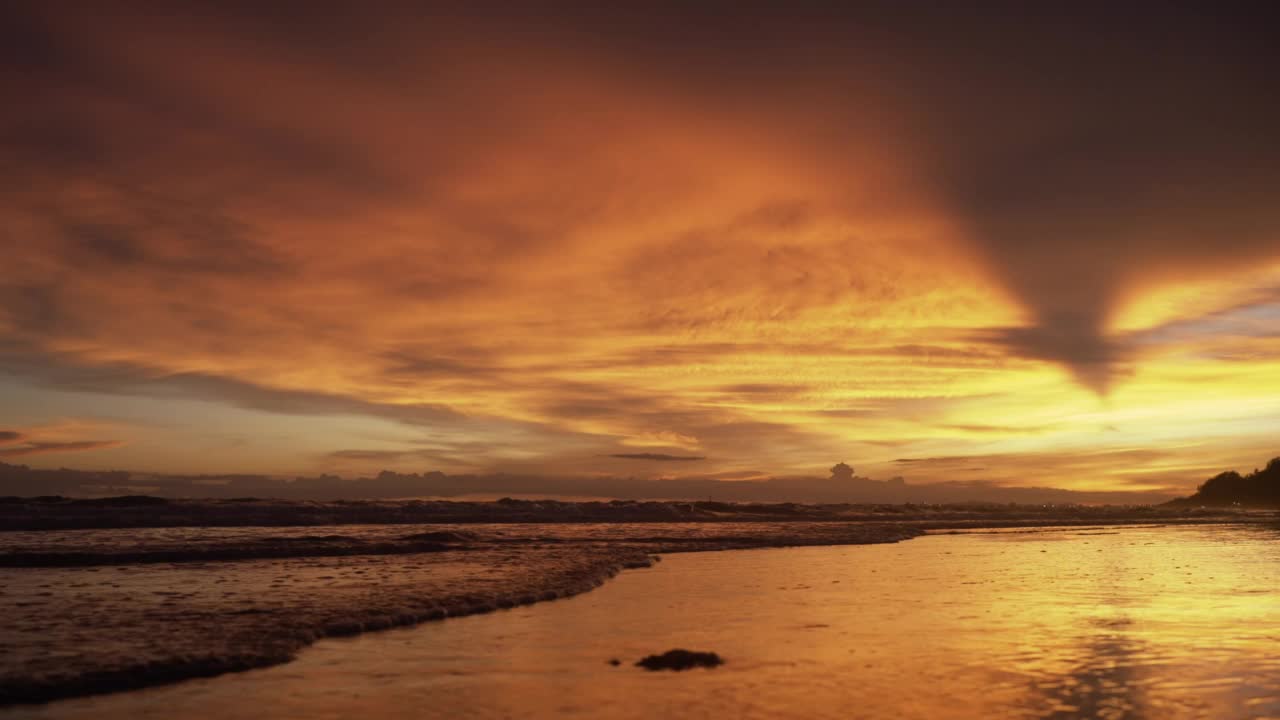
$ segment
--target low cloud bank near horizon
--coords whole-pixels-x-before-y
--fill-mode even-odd
[[[974,502],[1040,504],[1147,504],[1164,502],[1184,493],[1149,491],[1078,491],[1047,487],[1016,487],[976,480],[913,484],[898,478],[882,481],[859,477],[846,481],[815,477],[797,477],[731,480],[702,477],[671,479],[642,479],[630,477],[567,477],[503,474],[453,475],[437,472],[406,474],[384,471],[372,477],[345,479],[332,474],[288,479],[259,475],[159,475],[116,471],[42,470],[0,463],[0,496],[38,496],[99,497],[125,495],[150,495],[173,498],[252,498],[298,500],[495,499],[506,496],[548,499],[700,500],[732,502],[881,503],[941,503]]]

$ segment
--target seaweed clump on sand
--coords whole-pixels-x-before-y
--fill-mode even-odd
[[[713,668],[724,664],[724,660],[717,654],[713,652],[692,651],[681,649],[674,649],[660,655],[650,655],[637,662],[636,666],[652,671],[666,670],[681,671],[699,667]]]

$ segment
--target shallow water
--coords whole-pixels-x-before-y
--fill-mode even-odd
[[[1258,528],[1216,526],[971,534],[925,537],[894,545],[799,548],[671,555],[652,569],[628,571],[593,593],[549,603],[347,639],[321,641],[288,665],[155,689],[0,711],[7,718],[222,717],[707,717],[1064,718],[1241,718],[1280,715],[1280,532]],[[716,670],[650,673],[631,666],[638,658],[675,647],[718,651],[728,662]]]
[[[365,543],[386,543],[424,532],[456,532],[475,537],[475,544],[602,542],[641,542],[665,546],[683,543],[717,543],[724,538],[757,539],[763,542],[776,542],[778,538],[788,538],[799,544],[835,542],[860,527],[887,527],[894,523],[812,522],[753,522],[542,523],[376,524],[315,525],[291,527],[260,526],[132,528],[0,532],[0,555],[72,552],[102,554],[107,565],[116,556],[183,549],[195,556],[199,551],[231,546],[239,547],[291,540],[323,539]]]

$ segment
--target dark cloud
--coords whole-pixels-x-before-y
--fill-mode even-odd
[[[492,376],[496,371],[482,363],[489,358],[475,357],[465,359],[436,355],[424,355],[409,351],[388,353],[384,357],[388,365],[381,371],[392,378],[403,378],[409,381],[419,381],[424,378],[444,376],[453,377],[460,375],[477,376],[475,375]]]
[[[88,263],[117,271],[136,265],[167,276],[190,276],[206,274],[232,274],[241,277],[269,280],[285,270],[285,265],[266,246],[249,239],[253,229],[222,214],[199,211],[181,205],[165,207],[170,200],[152,197],[140,198],[136,195],[122,198],[133,205],[137,218],[129,222],[112,223],[91,219],[70,219],[52,230],[50,236],[61,239],[63,256],[69,263]]]
[[[52,284],[33,283],[31,279],[13,278],[8,280],[0,279],[0,320],[7,319],[14,328],[21,332],[39,335],[76,332],[83,329],[82,312],[64,292]]]
[[[66,234],[73,245],[83,252],[84,257],[77,258],[88,261],[104,261],[110,264],[126,265],[143,261],[147,254],[140,243],[121,228],[100,225],[84,224],[67,228]]]
[[[77,452],[117,447],[121,445],[120,441],[100,440],[90,441],[50,442],[28,441],[15,446],[8,446],[0,448],[0,457],[9,458],[56,453]]]
[[[612,454],[608,457],[633,460],[685,462],[705,460],[706,458],[702,456],[684,456],[659,453],[619,453]]]
[[[990,454],[943,456],[914,458],[900,458],[893,461],[902,464],[960,465],[970,465],[976,462],[983,462],[998,465],[1011,458],[1023,457],[1030,462],[1039,462],[1072,458],[1087,462],[1112,462],[1121,467],[1125,462],[1138,463],[1171,458],[1175,455],[1169,450],[1146,448],[1104,448],[1071,453],[1062,451],[1030,453],[1021,456],[1013,454]]]
[[[446,421],[462,422],[466,417],[444,406],[428,404],[383,404],[344,395],[313,391],[268,388],[242,380],[203,373],[168,373],[152,368],[124,363],[82,365],[66,360],[23,352],[5,352],[0,346],[0,372],[27,378],[48,387],[69,391],[159,397],[181,397],[216,400],[245,408],[275,413],[299,415],[364,415],[384,418],[413,425],[424,425]]]
[[[759,395],[782,396],[798,394],[810,389],[807,385],[799,384],[774,383],[744,383],[720,386],[715,389],[719,392],[732,395]]]
[[[1131,447],[1110,447],[1076,450],[1055,450],[1021,453],[996,453],[923,457],[902,457],[891,462],[901,470],[917,478],[928,478],[935,481],[955,482],[953,473],[984,472],[984,479],[964,482],[1019,484],[1019,478],[1070,478],[1105,479],[1110,484],[1173,488],[1186,485],[1215,465],[1204,462],[1189,462],[1174,449]]]
[[[21,433],[14,431],[0,431],[0,444],[5,444],[15,442],[22,439],[24,437]]]
[[[930,68],[936,79],[962,80],[951,89],[935,84],[921,113],[934,128],[925,135],[941,187],[950,195],[973,240],[1032,315],[1032,326],[1008,330],[998,341],[1019,355],[1062,363],[1085,385],[1104,394],[1130,358],[1128,348],[1108,331],[1108,321],[1137,285],[1247,265],[1280,255],[1280,210],[1263,199],[1280,185],[1280,145],[1268,129],[1280,122],[1280,105],[1269,70],[1280,58],[1261,30],[1270,22],[1238,6],[1209,13],[1190,5],[1168,5],[1153,13],[1107,12],[1105,18],[1087,8],[1043,12],[1023,10],[963,41],[973,49],[940,48],[954,60],[948,68]]]
[[[451,467],[460,467],[477,466],[478,462],[444,450],[427,448],[412,448],[410,449],[382,450],[366,449],[351,449],[335,451],[329,454],[332,459],[365,462],[399,463],[406,461],[429,463]],[[483,456],[478,451],[476,455]]]
[[[1129,359],[1127,349],[1116,341],[1102,334],[1103,319],[1099,316],[1048,317],[1041,324],[1032,327],[1010,328],[985,335],[995,344],[1002,345],[1017,356],[1065,364],[1080,383],[1100,394],[1105,394],[1118,371],[1120,364]]]

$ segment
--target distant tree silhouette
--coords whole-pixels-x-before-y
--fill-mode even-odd
[[[855,475],[854,468],[841,461],[830,469],[831,476],[831,480],[836,481],[852,481]]]
[[[1280,456],[1271,460],[1265,468],[1244,476],[1235,471],[1223,472],[1211,478],[1201,485],[1196,494],[1185,500],[1189,504],[1222,505],[1280,506]]]

